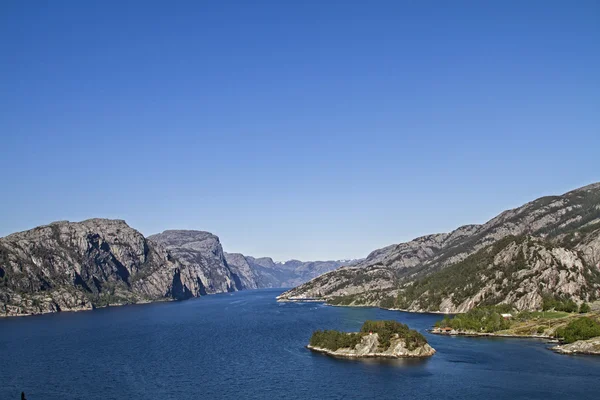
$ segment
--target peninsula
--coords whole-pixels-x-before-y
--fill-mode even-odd
[[[481,307],[475,308],[464,314],[459,314],[451,318],[447,317],[437,322],[431,333],[444,335],[485,336],[552,339],[561,343],[551,348],[554,351],[565,354],[593,354],[600,355],[600,312],[589,310],[589,306],[585,303],[579,306],[579,312],[569,312],[561,310],[526,311],[516,312],[506,305],[491,307]]]

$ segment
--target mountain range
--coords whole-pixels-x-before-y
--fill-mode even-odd
[[[294,260],[277,264],[270,258],[255,258],[238,254],[224,254],[219,238],[207,231],[171,230],[147,237],[129,226],[122,220],[90,219],[82,222],[60,221],[0,238],[0,315],[23,315],[72,310],[83,310],[106,306],[174,299],[181,300],[209,294],[261,288],[294,286],[342,265],[343,261],[305,262]]]
[[[600,300],[600,182],[557,196],[543,197],[511,210],[505,211],[484,224],[462,226],[451,232],[428,235],[373,251],[363,260],[276,262],[269,257],[258,258],[224,251],[218,237],[208,232],[185,230],[171,230],[145,237],[122,220],[92,219],[80,222],[60,221],[0,238],[0,316],[32,314],[166,300],[181,300],[217,293],[264,288],[297,286],[278,297],[282,301],[316,299],[337,305],[365,305],[416,311],[460,313],[482,305],[510,304],[521,310],[538,310],[546,298],[574,300],[578,303]]]
[[[557,196],[543,197],[517,208],[505,211],[484,224],[462,226],[451,232],[423,236],[408,242],[385,247],[371,252],[367,258],[353,266],[340,268],[324,274],[281,295],[279,300],[319,299],[338,305],[367,305],[415,311],[429,311],[451,313],[465,312],[479,305],[511,304],[522,310],[534,310],[540,308],[545,297],[574,299],[577,303],[600,299],[600,182]]]

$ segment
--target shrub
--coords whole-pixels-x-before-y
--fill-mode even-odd
[[[478,307],[471,310],[464,314],[458,314],[452,318],[446,317],[440,322],[438,326],[445,327],[450,327],[457,330],[468,331],[485,332],[489,333],[510,328],[511,324],[509,320],[504,319],[500,314],[511,310],[505,306],[501,307]]]
[[[582,303],[579,308],[579,313],[587,313],[591,311],[590,305],[586,303]]]
[[[545,326],[539,326],[537,330],[538,335],[539,334],[543,334],[545,331],[547,327]]]
[[[354,348],[361,340],[363,335],[356,333],[349,333],[332,330],[327,330],[321,331],[319,330],[314,332],[310,340],[310,345],[327,349],[334,351],[340,348]]]
[[[588,317],[581,317],[571,322],[566,326],[556,330],[555,335],[557,337],[562,338],[565,343],[572,343],[578,340],[586,340],[600,335],[600,323],[593,319]]]
[[[407,325],[394,321],[389,320],[377,321],[372,321],[368,320],[362,325],[361,332],[366,333],[370,332],[377,333],[379,337],[379,348],[386,349],[390,346],[392,337],[397,334],[401,338],[405,339],[406,346],[410,351],[427,343],[425,337],[417,331],[410,329]]]

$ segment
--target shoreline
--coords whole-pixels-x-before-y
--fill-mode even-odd
[[[463,332],[459,331],[445,332],[435,331],[435,329],[430,329],[426,331],[431,334],[443,336],[454,336],[477,337],[488,337],[511,338],[541,339],[542,339],[558,343],[559,341],[552,336],[544,335],[528,335],[508,334],[489,332]]]
[[[322,303],[325,305],[333,307],[344,307],[367,308],[376,308],[391,311],[399,311],[409,313],[424,314],[445,315],[449,315],[462,314],[465,312],[453,312],[431,311],[417,311],[405,309],[395,308],[388,308],[377,305],[353,305],[333,304],[327,303],[327,299],[303,298],[282,298],[276,297],[277,302],[286,303],[286,302],[295,303]]]
[[[110,304],[102,306],[93,306],[89,308],[73,308],[57,311],[45,311],[37,313],[11,314],[0,314],[0,318],[20,318],[27,317],[40,316],[52,314],[71,313],[84,312],[104,309],[107,308],[127,306],[148,304],[155,303],[177,301],[173,299],[160,300],[146,300],[133,303],[118,303]]]
[[[362,358],[367,359],[379,358],[392,359],[425,359],[432,356],[435,352],[434,349],[433,354],[429,355],[408,355],[397,356],[386,353],[370,353],[361,355],[357,354],[347,353],[342,353],[338,352],[339,349],[335,351],[328,349],[309,345],[306,346],[306,348],[312,351],[334,357],[339,358],[362,359]]]

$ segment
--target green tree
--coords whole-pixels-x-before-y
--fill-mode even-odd
[[[579,307],[579,313],[587,313],[591,311],[590,305],[586,303],[582,303]]]
[[[571,322],[566,326],[556,330],[555,335],[560,338],[566,343],[571,343],[580,340],[586,340],[595,337],[600,336],[600,323],[592,318],[586,317],[581,317]]]

